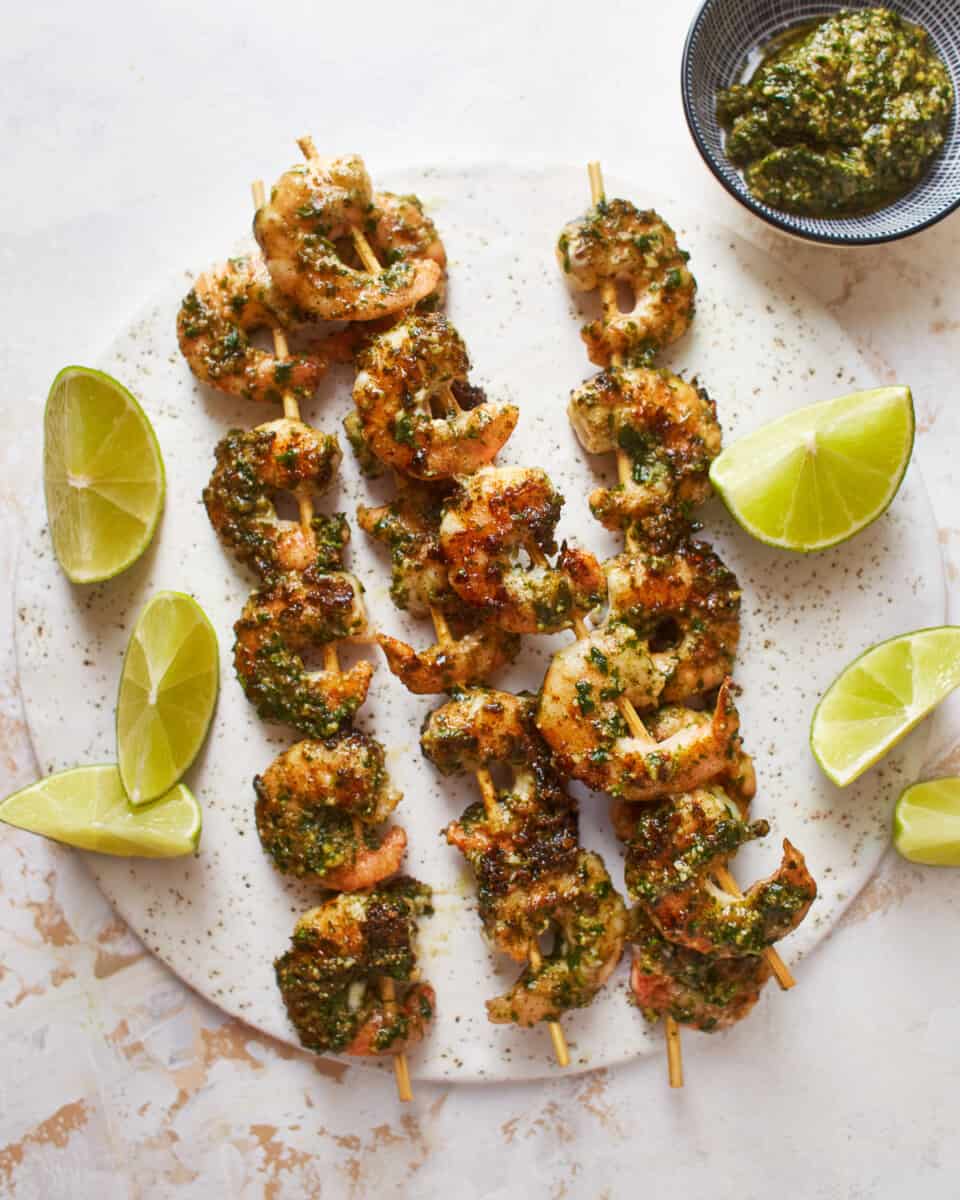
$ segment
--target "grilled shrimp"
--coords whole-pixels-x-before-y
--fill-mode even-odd
[[[553,656],[541,689],[536,720],[541,733],[566,764],[604,757],[604,748],[627,732],[618,708],[621,697],[629,700],[640,713],[656,706],[666,677],[649,652],[646,641],[630,626],[623,622],[608,622],[584,637],[563,647]]]
[[[651,658],[666,679],[659,700],[669,702],[683,701],[718,687],[731,671],[740,636],[740,589],[736,577],[705,542],[688,541],[674,551],[656,555],[629,551],[605,563],[611,621],[625,621],[649,642]]]
[[[535,932],[519,910],[505,906],[514,892],[526,892],[537,881],[549,875],[572,870],[579,851],[577,836],[577,813],[575,805],[559,788],[549,790],[557,798],[549,800],[542,794],[533,772],[521,771],[511,788],[498,792],[495,817],[492,821],[482,801],[473,804],[445,830],[447,841],[462,852],[476,874],[479,915],[491,944],[517,961],[526,961]]]
[[[448,641],[437,642],[424,651],[418,652],[407,643],[384,634],[377,634],[377,640],[386,658],[390,671],[414,694],[436,694],[479,684],[515,659],[520,648],[521,636],[506,631],[488,622],[478,623],[469,620],[465,625],[469,631]]]
[[[628,939],[635,945],[630,981],[634,1000],[649,1022],[665,1015],[706,1032],[713,1032],[730,1026],[745,1017],[757,1002],[761,990],[771,975],[771,968],[763,955],[723,957],[702,954],[666,940],[640,905],[630,911]]]
[[[372,828],[386,819],[401,798],[399,792],[391,787],[386,773],[383,747],[370,736],[354,731],[337,739],[300,741],[276,758],[263,775],[255,778],[257,828],[262,843],[279,870],[290,875],[315,877],[323,886],[345,891],[374,885],[398,870],[407,843],[403,829],[392,828],[379,844]]]
[[[411,315],[375,339],[359,357],[353,396],[369,448],[377,458],[399,471],[423,480],[445,479],[475,471],[493,459],[513,432],[520,411],[514,405],[485,401],[466,411],[449,412],[447,391],[455,382],[466,380],[469,361],[464,343],[454,328],[440,315]],[[446,414],[436,418],[429,407],[435,399]]]
[[[565,877],[575,869],[580,850],[577,835],[577,808],[542,757],[527,767],[517,767],[511,787],[498,790],[495,806],[479,801],[471,805],[458,820],[450,823],[445,832],[448,843],[459,848],[475,873],[477,885],[478,913],[490,944],[516,961],[525,962],[540,931],[540,917],[536,913],[536,906],[517,905],[510,897],[520,894],[526,895],[549,878]]]
[[[553,766],[550,752],[533,725],[534,698],[490,689],[474,689],[462,693],[429,714],[421,733],[421,748],[428,759],[444,774],[467,773],[501,763],[513,767],[512,785],[497,790],[495,800],[473,804],[446,829],[447,841],[461,849],[477,876],[480,918],[492,943],[518,961],[524,961],[537,934],[533,927],[524,924],[520,914],[506,915],[503,908],[514,891],[526,889],[549,874],[572,870],[578,853],[576,805],[566,793]]]
[[[752,885],[742,898],[725,892],[704,876],[697,876],[669,887],[655,863],[651,880],[643,878],[645,865],[638,853],[634,854],[631,874],[633,891],[641,896],[648,890],[647,910],[667,939],[702,953],[723,957],[757,954],[795,929],[804,918],[817,893],[817,886],[806,867],[804,857],[785,839],[781,865],[771,876]]]
[[[421,748],[426,757],[445,775],[475,771],[500,762],[516,766],[530,765],[537,759],[549,759],[549,753],[533,724],[534,701],[531,696],[484,688],[475,688],[461,693],[427,715],[421,734]]]
[[[592,361],[604,367],[617,355],[630,359],[672,343],[685,333],[693,317],[696,282],[686,266],[689,255],[678,247],[674,231],[654,210],[639,210],[629,201],[617,199],[598,203],[583,216],[565,226],[558,240],[557,255],[561,266],[574,289],[590,292],[605,283],[627,284],[633,291],[634,306],[630,311],[607,314],[584,327],[581,333]]]
[[[311,737],[330,737],[349,721],[364,700],[372,674],[372,664],[362,660],[346,671],[308,670],[301,656],[308,651],[366,630],[366,618],[361,598],[362,584],[346,572],[322,572],[311,567],[304,573],[284,576],[271,586],[252,593],[235,628],[234,662],[236,674],[246,694],[262,719],[283,721]]]
[[[382,262],[388,267],[398,262],[432,261],[440,268],[440,274],[437,284],[419,304],[419,308],[441,304],[444,297],[447,260],[445,249],[433,222],[424,212],[422,202],[415,194],[399,195],[387,192],[379,192],[374,195],[374,207],[366,222],[365,229]]]
[[[662,799],[653,804],[637,805],[618,800],[613,807],[613,822],[616,833],[626,844],[625,881],[631,897],[642,902],[669,939],[693,945],[684,933],[674,938],[678,899],[705,886],[705,874],[718,864],[723,864],[743,843],[768,834],[769,826],[766,821],[748,822],[746,818],[747,802],[732,789],[729,793],[718,785],[711,785]]]
[[[235,396],[263,402],[280,402],[285,391],[303,399],[312,395],[328,365],[328,355],[321,353],[294,354],[281,359],[252,345],[248,335],[258,329],[290,324],[291,318],[259,255],[236,257],[199,276],[182,303],[176,320],[179,347],[196,378],[217,389]]]
[[[738,733],[739,717],[729,693],[729,679],[722,684],[713,714],[668,705],[647,717],[648,738],[633,736],[617,706],[618,696],[642,698],[646,653],[642,642],[631,648],[628,635],[622,644],[620,661],[634,665],[636,683],[628,684],[625,679],[626,666],[607,675],[599,663],[581,680],[578,673],[584,661],[567,646],[555,656],[542,687],[536,723],[563,769],[592,788],[629,801],[647,801],[675,792],[691,790],[714,779],[749,776],[751,768],[743,765]]]
[[[447,562],[451,586],[466,603],[492,613],[503,628],[518,633],[552,633],[571,627],[574,621],[601,603],[607,589],[599,561],[590,552],[563,546],[556,566],[524,565],[513,558],[518,551],[531,547],[542,553],[552,553],[556,547],[552,536],[564,501],[544,471],[533,468],[486,468],[464,480],[447,504],[440,527],[440,547]]]
[[[271,580],[284,573],[303,570],[312,565],[326,566],[342,549],[349,532],[343,518],[315,517],[310,529],[304,529],[299,522],[279,519],[274,502],[277,493],[307,490],[316,496],[327,489],[335,477],[342,456],[336,437],[324,434],[299,421],[281,418],[247,431],[233,430],[216,445],[216,466],[203,495],[210,522],[221,541],[264,580]]]
[[[379,976],[410,982],[416,977],[416,948],[417,917],[432,913],[430,888],[403,876],[371,891],[340,894],[302,915],[295,928],[290,949],[275,961],[276,979],[291,1021],[304,1047],[319,1052],[342,1052],[358,1055],[396,1054],[422,1038],[435,1009],[435,994],[428,984],[415,983],[394,1003],[383,1000],[376,985]]]
[[[498,790],[495,798],[472,805],[446,829],[447,840],[463,852],[477,877],[479,915],[492,945],[518,961],[526,961],[541,935],[553,928],[557,935],[553,951],[528,969],[507,994],[487,1002],[489,1020],[530,1025],[553,1019],[568,1008],[587,1005],[621,958],[624,933],[624,907],[600,859],[578,847],[576,806],[564,790],[548,750],[534,727],[534,698],[478,688],[457,697],[429,715],[420,740],[425,755],[444,773],[478,770],[496,762],[514,766],[512,787]]]
[[[449,585],[446,567],[439,546],[439,531],[443,501],[450,491],[445,485],[431,485],[416,480],[402,479],[398,482],[396,498],[390,503],[376,508],[357,506],[358,522],[362,529],[389,549],[392,569],[390,594],[394,604],[415,616],[426,617],[434,609],[445,611],[461,610],[463,606]]]
[[[276,289],[312,317],[327,320],[371,321],[410,307],[434,292],[442,281],[445,255],[430,221],[411,204],[384,194],[375,207],[370,180],[362,161],[357,155],[300,163],[282,175],[273,188],[267,203],[255,213],[254,231]],[[369,230],[374,248],[389,263],[376,273],[350,265],[357,260],[351,239],[354,230]]]
[[[514,1023],[526,1027],[557,1019],[570,1009],[587,1006],[609,977],[622,956],[626,927],[626,914],[622,898],[617,893],[600,857],[581,850],[571,870],[548,874],[526,888],[518,888],[505,897],[499,908],[499,920],[530,930],[534,939],[553,928],[556,942],[550,952],[543,955],[536,966],[529,964],[514,985],[504,994],[487,1002],[488,1018],[495,1023]]]
[[[644,537],[659,542],[683,525],[691,509],[710,497],[709,466],[721,449],[722,437],[713,402],[705,391],[667,371],[638,368],[602,371],[573,392],[568,412],[578,438],[589,453],[625,452],[630,464],[630,478],[612,488],[597,488],[588,499],[594,516],[608,529],[637,529]]]

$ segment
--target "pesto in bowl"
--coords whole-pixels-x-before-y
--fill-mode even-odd
[[[955,99],[950,74],[923,28],[882,7],[840,12],[787,30],[767,45],[760,62],[748,81],[722,90],[717,97],[717,119],[726,132],[725,149],[732,162],[742,168],[747,188],[760,203],[785,212],[824,217],[867,213],[890,203],[910,190],[923,175],[945,140]]]

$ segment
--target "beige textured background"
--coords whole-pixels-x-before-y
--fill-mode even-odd
[[[725,1037],[686,1037],[687,1089],[668,1093],[660,1061],[541,1084],[482,1089],[419,1086],[416,1104],[401,1108],[379,1075],[297,1054],[224,1019],[148,956],[116,919],[71,854],[12,831],[0,832],[0,1195],[32,1200],[142,1198],[449,1197],[738,1197],[955,1197],[960,1157],[955,1114],[960,1069],[957,874],[914,868],[890,855],[833,938],[803,965],[801,984],[788,998],[769,993],[754,1018]],[[111,0],[21,7],[5,15],[0,61],[4,90],[0,214],[2,464],[0,514],[0,794],[34,779],[35,763],[23,728],[12,641],[12,588],[20,524],[37,496],[40,412],[51,377],[64,362],[91,361],[123,321],[173,269],[207,262],[233,235],[218,215],[258,171],[271,177],[291,160],[291,138],[308,129],[333,149],[359,149],[374,167],[416,160],[586,161],[589,156],[705,208],[783,259],[859,339],[883,378],[912,384],[919,414],[918,453],[937,514],[957,620],[960,520],[957,505],[960,216],[908,242],[850,253],[799,247],[749,224],[701,166],[683,125],[678,83],[680,47],[695,4],[461,3],[388,5],[157,3],[143,10]],[[960,747],[938,746],[938,769],[960,771]]]

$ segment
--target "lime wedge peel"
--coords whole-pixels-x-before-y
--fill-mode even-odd
[[[202,826],[201,807],[193,795],[182,783],[150,805],[135,809],[128,803],[118,769],[114,764],[79,767],[57,773],[26,787],[0,801],[0,821],[75,847],[110,855],[155,858],[175,857],[194,853],[198,847]]]
[[[106,373],[79,366],[67,366],[57,374],[48,394],[44,417],[44,487],[51,538],[57,559],[68,578],[75,583],[95,583],[114,577],[134,563],[149,546],[164,506],[165,476],[159,444],[150,422],[131,392]]]
[[[906,788],[897,801],[894,816],[894,846],[901,855],[911,862],[936,866],[960,866],[960,778],[953,777],[921,782]]]
[[[710,479],[736,521],[751,535],[770,545],[804,553],[827,549],[855,535],[885,512],[900,487],[912,453],[916,421],[909,387],[891,386],[856,393],[804,407],[756,430],[721,453],[711,466]]]
[[[117,743],[120,774],[132,805],[146,804],[165,793],[181,778],[196,757],[206,737],[215,706],[219,679],[219,661],[216,633],[201,607],[188,594],[166,591],[153,596],[140,615],[128,645],[122,669],[117,706]]]
[[[874,764],[934,709],[952,691],[960,685],[960,626],[943,626],[906,633],[873,646],[847,666],[824,693],[812,717],[810,737],[811,750],[826,775],[841,788],[848,785]]]

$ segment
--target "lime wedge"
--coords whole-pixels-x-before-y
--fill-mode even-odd
[[[210,724],[218,689],[218,649],[216,635],[202,608],[190,597],[178,592],[162,592],[153,597],[139,616],[127,649],[120,681],[117,710],[117,742],[120,774],[131,804],[144,804],[164,794],[181,778],[200,750]]]
[[[44,484],[49,525],[56,557],[71,582],[88,583],[109,579],[130,566],[148,546],[160,517],[164,496],[164,470],[157,439],[147,417],[129,391],[105,373],[74,365],[61,370],[51,386],[44,415]]]
[[[0,803],[0,820],[17,827],[80,848],[111,855],[165,858],[193,853],[198,846],[202,824],[201,806],[185,786],[179,785],[162,798],[145,807],[134,809],[128,803],[117,766],[110,764],[74,768],[52,775],[9,796]]]
[[[894,817],[894,846],[903,857],[913,862],[929,865],[960,866],[960,777],[940,779],[914,784],[902,793],[896,805]]]
[[[824,694],[813,715],[810,738],[812,751],[827,776],[841,787],[851,783],[908,733],[951,691],[960,685],[960,627],[946,626],[911,632],[875,645],[845,668]]]
[[[711,465],[710,478],[732,515],[748,533],[766,543],[798,552],[818,551],[848,539],[875,520],[886,509],[898,491],[912,452],[915,425],[911,390],[898,386],[863,391],[803,408],[758,429],[720,454]]]

